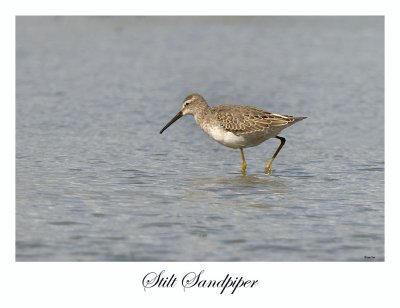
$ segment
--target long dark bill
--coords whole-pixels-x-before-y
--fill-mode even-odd
[[[179,111],[171,120],[171,121],[166,124],[164,128],[160,131],[160,134],[164,133],[162,132],[164,131],[171,125],[176,121],[183,116],[182,111]]]

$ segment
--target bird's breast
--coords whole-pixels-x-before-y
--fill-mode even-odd
[[[218,126],[208,125],[200,125],[203,130],[213,139],[219,143],[225,146],[232,148],[242,148],[246,147],[246,139],[242,136],[238,136],[234,134],[231,132],[227,131],[222,128]]]

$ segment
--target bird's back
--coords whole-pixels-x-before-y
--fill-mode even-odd
[[[280,131],[298,121],[305,119],[305,117],[297,117],[286,115],[275,114],[256,107],[236,105],[219,105],[210,108],[210,110],[215,116],[217,123],[224,129],[237,135],[244,135],[259,132],[271,133],[275,131]]]

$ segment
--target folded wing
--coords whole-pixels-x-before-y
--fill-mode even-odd
[[[236,135],[240,135],[251,134],[257,132],[264,132],[268,133],[269,131],[280,130],[295,123],[300,120],[304,119],[304,117],[296,117],[285,115],[274,114],[255,107],[248,106],[226,105],[220,105],[213,108],[217,109],[217,121],[224,129],[231,132]]]

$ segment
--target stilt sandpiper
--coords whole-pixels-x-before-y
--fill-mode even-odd
[[[236,149],[241,149],[242,165],[241,172],[245,176],[247,164],[244,155],[243,149],[256,146],[271,138],[276,138],[280,140],[280,144],[272,157],[265,166],[265,173],[270,174],[272,163],[284,145],[286,139],[277,135],[284,129],[307,117],[297,117],[286,115],[275,114],[256,107],[236,105],[221,105],[210,107],[201,95],[195,93],[186,97],[179,112],[171,119],[160,132],[160,134],[181,117],[187,115],[193,115],[196,122],[210,137],[225,146]]]

